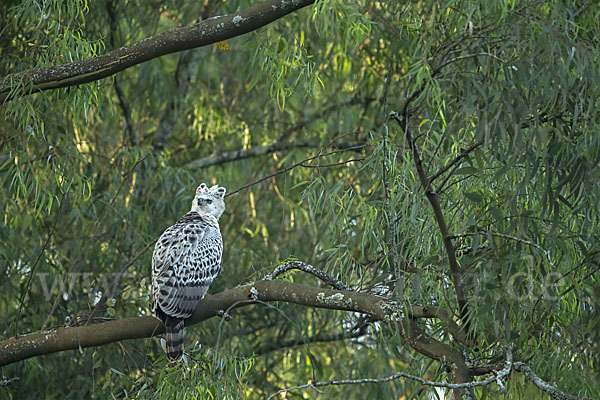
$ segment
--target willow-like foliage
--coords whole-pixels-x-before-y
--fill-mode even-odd
[[[210,289],[214,293],[265,277],[285,261],[298,260],[318,268],[354,290],[383,296],[404,317],[414,305],[443,309],[470,339],[461,343],[439,318],[419,318],[415,325],[432,339],[463,355],[473,380],[482,380],[474,366],[496,364],[501,370],[509,349],[515,361],[526,363],[543,380],[571,396],[600,397],[600,283],[600,58],[600,9],[595,1],[406,1],[320,0],[255,31],[211,45],[155,58],[97,82],[34,93],[32,81],[9,81],[23,71],[91,58],[162,32],[244,10],[258,1],[10,1],[0,4],[0,87],[11,84],[11,95],[0,106],[0,340],[58,326],[76,326],[147,314],[152,241],[189,209],[197,184],[204,182],[228,187],[227,209],[220,222],[225,244],[223,273]],[[232,318],[208,320],[185,331],[190,353],[185,367],[168,365],[157,339],[142,339],[27,359],[1,368],[0,398],[266,398],[281,389],[318,381],[386,377],[402,371],[432,381],[453,383],[453,368],[438,357],[418,349],[399,325],[367,315],[281,303],[259,303],[228,312]],[[382,383],[343,384],[291,392],[307,398],[384,399],[450,398],[452,391],[401,378]],[[504,384],[510,399],[538,398],[541,392],[526,375],[514,370]],[[327,286],[309,273],[294,270],[277,277],[310,286]],[[502,389],[494,383],[471,391],[476,398],[500,398]]]

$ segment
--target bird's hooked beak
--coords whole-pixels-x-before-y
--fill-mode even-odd
[[[199,198],[197,202],[198,206],[200,206],[210,204],[212,203],[212,200],[210,199],[203,198]]]

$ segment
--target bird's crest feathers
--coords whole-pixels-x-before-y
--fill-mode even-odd
[[[196,191],[196,197],[209,195],[207,196],[213,196],[216,198],[224,198],[224,197],[226,193],[226,188],[215,185],[209,188],[205,183],[201,183],[198,187]]]
[[[192,205],[191,210],[197,212],[202,215],[212,215],[217,219],[219,219],[225,209],[224,197],[226,193],[226,188],[215,185],[209,188],[205,183],[201,183],[198,187]]]

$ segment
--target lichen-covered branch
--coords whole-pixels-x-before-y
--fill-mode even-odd
[[[567,394],[559,390],[545,381],[538,377],[528,365],[521,362],[514,362],[514,369],[524,374],[527,379],[529,380],[541,390],[550,396],[550,400],[597,400],[599,399],[586,398]]]
[[[14,98],[16,85],[31,88],[27,94],[64,87],[74,86],[102,79],[133,66],[164,55],[208,45],[235,37],[255,30],[308,5],[312,4],[315,0],[267,0],[239,12],[210,18],[187,27],[160,33],[94,58],[55,66],[38,68],[9,75],[0,80],[0,102]]]
[[[338,290],[347,291],[353,291],[353,289],[338,280],[335,279],[325,272],[313,266],[298,260],[294,260],[281,264],[271,273],[266,276],[264,280],[271,280],[286,272],[296,269],[310,274],[318,278],[325,283]]]
[[[491,368],[485,371],[467,365],[460,351],[431,337],[416,324],[419,318],[436,318],[449,323],[442,311],[433,307],[409,306],[404,313],[397,313],[397,308],[378,296],[368,294],[312,287],[281,281],[258,281],[218,293],[202,300],[193,316],[186,321],[186,325],[192,325],[221,314],[223,311],[250,305],[257,302],[283,301],[311,307],[350,311],[368,314],[374,319],[398,324],[400,334],[411,347],[420,353],[438,361],[453,371],[453,383],[421,382],[425,384],[453,389],[460,398],[469,398],[473,387],[497,382],[502,387],[502,380],[510,372],[512,359],[509,351],[503,369]],[[64,351],[94,347],[129,339],[147,338],[165,332],[161,321],[149,316],[113,320],[93,325],[52,329],[5,340],[0,343],[0,366],[43,355]],[[555,399],[575,400],[580,397],[565,394],[539,378],[525,363],[514,363],[514,368],[522,373],[537,386]],[[332,381],[314,385],[319,386],[343,384],[384,382],[386,378],[369,378],[365,380],[349,381]],[[492,372],[496,374],[484,380],[474,382],[471,377]],[[390,379],[407,378],[422,381],[418,378],[399,372]],[[458,326],[448,327],[449,331],[461,332]],[[312,386],[308,384],[294,389]]]
[[[220,311],[250,305],[249,299],[255,299],[263,302],[276,301],[288,302],[311,307],[333,309],[358,312],[368,314],[377,320],[399,319],[393,312],[394,308],[387,304],[385,299],[368,294],[319,288],[278,281],[257,281],[257,282],[230,289],[206,298],[201,301],[193,316],[186,320],[186,325],[192,325],[218,315]],[[68,350],[99,346],[127,339],[147,338],[164,332],[164,327],[160,321],[150,316],[120,319],[92,325],[52,329],[5,340],[0,343],[0,366],[5,365],[29,358]],[[412,306],[410,310],[410,318],[430,318],[430,311],[421,306]]]

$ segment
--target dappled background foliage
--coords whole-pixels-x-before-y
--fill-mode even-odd
[[[422,329],[481,362],[503,361],[503,344],[513,345],[515,360],[527,362],[538,375],[570,394],[599,396],[599,211],[600,10],[595,2],[558,1],[517,4],[511,1],[405,2],[322,1],[249,34],[214,45],[157,58],[98,82],[16,98],[2,105],[0,171],[3,212],[0,227],[0,331],[3,338],[56,326],[93,323],[148,313],[151,242],[189,209],[196,186],[202,182],[226,186],[231,194],[221,224],[225,245],[223,274],[210,289],[213,293],[261,278],[285,260],[298,259],[318,267],[357,290],[422,305],[443,305],[459,321],[459,308],[441,233],[425,192],[437,192],[453,242],[468,306],[466,319],[477,345],[467,349],[452,341],[441,325],[423,322]],[[187,341],[212,350],[195,353],[187,372],[168,367],[157,340],[139,340],[30,359],[2,368],[3,381],[19,378],[0,387],[3,396],[64,398],[186,395],[263,398],[284,387],[337,378],[383,377],[403,370],[431,380],[450,380],[442,365],[412,350],[394,329],[362,315],[283,304],[259,304],[232,312],[232,322],[213,319],[186,331]],[[252,1],[92,1],[2,2],[4,24],[0,36],[0,75],[92,57],[160,32],[247,7]],[[417,398],[437,392],[407,379],[381,384],[328,387],[323,397]],[[540,391],[515,374],[506,382],[512,398],[536,397]],[[419,180],[405,127],[416,141],[431,185],[426,191]],[[297,271],[284,279],[314,286],[322,283]],[[497,396],[499,388],[491,386],[477,392]],[[400,124],[387,116],[398,111]]]

